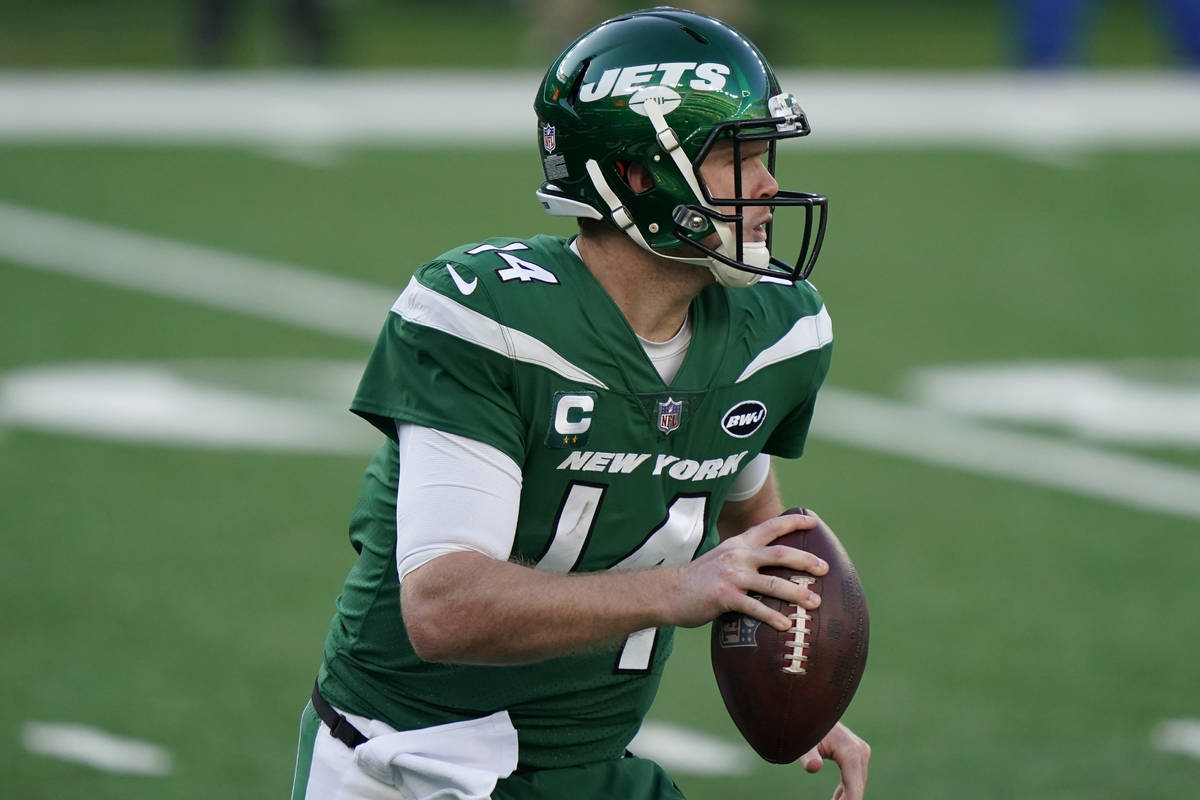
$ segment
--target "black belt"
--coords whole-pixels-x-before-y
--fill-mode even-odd
[[[330,729],[330,734],[352,749],[368,741],[368,739],[343,716],[336,711],[320,694],[318,684],[314,683],[312,698],[312,704],[319,718]]]

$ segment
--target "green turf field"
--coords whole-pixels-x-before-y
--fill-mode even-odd
[[[161,444],[38,430],[11,420],[0,431],[0,687],[0,795],[21,798],[282,798],[289,786],[298,714],[309,690],[335,595],[353,555],[344,528],[366,457]],[[884,798],[1182,798],[1200,787],[1200,760],[1154,747],[1155,732],[1164,720],[1199,718],[1198,517],[1143,509],[1024,481],[938,466],[822,436],[820,417],[805,460],[780,467],[786,498],[819,509],[840,533],[860,568],[874,619],[870,664],[846,721],[872,743],[871,796]],[[1195,187],[1200,149],[1107,151],[1052,163],[987,150],[822,151],[788,161],[790,182],[831,195],[828,246],[814,275],[835,320],[837,346],[829,385],[889,401],[908,402],[910,378],[919,367],[1046,360],[1153,366],[1151,386],[1169,372],[1182,392],[1199,388]],[[543,217],[530,192],[539,178],[536,157],[520,151],[350,150],[319,166],[243,149],[0,145],[1,202],[300,266],[400,291],[413,267],[447,247],[486,236],[569,230],[569,222]],[[164,364],[285,399],[290,389],[255,367],[280,359],[362,361],[370,342],[0,260],[0,381],[36,365]],[[20,734],[28,721],[79,722],[167,748],[174,764],[165,776],[115,775],[26,752]],[[651,718],[737,741],[714,689],[704,630],[684,633]],[[829,797],[836,769],[809,778],[800,769],[757,764],[745,775],[718,777],[675,771],[690,798]],[[1168,465],[1196,485],[1200,443],[1079,435],[1033,418],[997,426]],[[54,396],[84,421],[105,412],[67,383]],[[309,394],[337,394],[337,386],[308,386]]]

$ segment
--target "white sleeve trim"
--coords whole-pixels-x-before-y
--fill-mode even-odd
[[[770,455],[761,452],[739,472],[726,498],[727,502],[740,502],[749,499],[759,492],[766,482],[768,477],[771,465]]]
[[[769,366],[820,348],[833,341],[832,322],[826,309],[823,305],[817,314],[799,318],[787,334],[757,355],[744,370],[734,383],[743,382],[759,371]]]
[[[410,323],[431,328],[488,349],[512,359],[543,367],[569,379],[607,389],[607,385],[594,376],[567,360],[546,343],[520,330],[503,325],[493,319],[423,285],[414,277],[390,309]]]
[[[519,466],[499,449],[473,439],[417,425],[397,423],[399,469],[396,510],[396,555],[399,580],[435,558],[453,552],[476,552],[501,560],[508,560],[514,540],[522,485],[522,474]]]

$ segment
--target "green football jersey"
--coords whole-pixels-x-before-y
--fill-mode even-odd
[[[421,267],[392,309],[367,366],[351,408],[390,436],[369,464],[349,532],[360,557],[348,576],[325,647],[320,684],[330,703],[405,730],[508,711],[519,733],[521,767],[559,767],[621,756],[651,703],[672,643],[672,628],[645,630],[612,647],[510,668],[423,663],[408,643],[398,601],[395,512],[397,472],[396,420],[426,426],[487,443],[511,457],[524,472],[519,515],[510,559],[545,570],[580,572],[685,563],[717,544],[716,517],[739,471],[761,452],[796,458],[802,451],[817,392],[830,362],[832,333],[828,315],[812,285],[766,280],[747,290],[709,286],[692,303],[693,336],[685,360],[669,385],[660,377],[621,311],[562,237],[538,236],[527,240],[497,239],[456,249]]]

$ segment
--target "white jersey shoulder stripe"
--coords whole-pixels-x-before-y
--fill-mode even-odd
[[[507,326],[423,285],[414,277],[392,307],[392,311],[411,323],[434,329],[516,360],[546,368],[566,378],[605,389],[610,388],[597,378],[564,358],[553,349],[537,338]]]
[[[826,309],[823,305],[821,309],[816,315],[801,317],[783,337],[762,351],[754,358],[737,379],[736,384],[744,381],[762,369],[772,365],[822,347],[833,340],[832,321]]]

